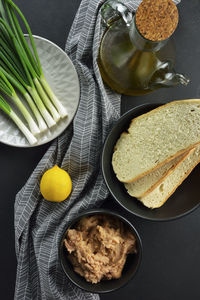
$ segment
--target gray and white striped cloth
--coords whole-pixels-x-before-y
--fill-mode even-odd
[[[58,259],[58,245],[61,234],[65,226],[74,216],[87,209],[100,206],[108,195],[108,191],[103,180],[100,165],[103,143],[114,121],[120,117],[120,95],[112,91],[103,84],[99,71],[97,63],[98,50],[103,30],[99,10],[105,0],[82,0],[69,35],[66,46],[66,50],[73,62],[79,75],[81,90],[80,105],[72,125],[58,138],[52,144],[36,168],[26,184],[16,197],[15,206],[15,224],[16,252],[18,260],[15,295],[15,300],[53,300],[66,299],[71,300],[80,299],[99,299],[98,295],[83,292],[72,284],[66,277],[61,269]],[[39,188],[40,178],[44,172],[56,164],[68,171],[72,178],[73,184],[73,191],[69,200],[59,203],[52,203],[42,199]],[[123,1],[132,11],[136,9],[141,0],[125,0]]]

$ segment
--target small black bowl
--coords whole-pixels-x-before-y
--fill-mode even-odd
[[[165,103],[155,103],[153,104],[144,104],[132,109],[123,115],[116,123],[109,134],[104,145],[102,156],[102,169],[104,178],[107,186],[111,194],[120,205],[136,216],[146,219],[156,221],[169,221],[185,215],[197,208],[200,204],[199,191],[199,182],[200,166],[197,166],[193,172],[189,176],[175,192],[166,202],[162,207],[152,210],[142,205],[137,199],[130,196],[127,192],[123,184],[117,178],[114,172],[111,164],[114,147],[122,132],[127,130],[132,119],[151,110],[164,104]]]
[[[109,212],[108,210],[102,209],[94,209],[96,210],[91,210],[81,214],[72,221],[65,229],[62,236],[59,246],[59,259],[63,270],[66,275],[75,285],[84,290],[89,292],[96,293],[106,293],[114,291],[118,289],[127,284],[130,279],[132,279],[138,269],[141,262],[142,254],[142,243],[140,237],[138,233],[132,224],[126,219],[117,213],[113,212]],[[73,270],[73,267],[67,257],[68,252],[66,248],[65,248],[63,244],[66,233],[69,228],[73,228],[78,221],[84,216],[94,215],[96,214],[104,214],[116,217],[120,219],[131,231],[136,238],[137,252],[136,254],[132,254],[128,255],[126,263],[123,270],[121,278],[117,279],[107,280],[103,280],[97,284],[93,284],[87,281]]]

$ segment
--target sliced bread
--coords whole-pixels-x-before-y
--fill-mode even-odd
[[[116,175],[119,180],[126,183],[133,182],[152,171],[185,152],[190,150],[200,142],[200,99],[187,100],[175,101],[159,107],[134,119],[133,119],[127,132],[122,133],[115,146],[112,161],[113,168]]]
[[[147,207],[150,208],[158,208],[162,206],[167,200],[175,191],[178,187],[185,179],[191,172],[194,168],[200,161],[200,146],[199,146],[194,149],[192,149],[186,157],[180,162],[177,165],[174,169],[168,172],[168,173],[162,181],[153,189],[145,196],[138,199]]]
[[[175,167],[178,163],[188,155],[188,152],[185,153],[173,159],[159,168],[158,168],[144,176],[137,180],[132,183],[126,183],[124,184],[127,191],[129,195],[136,198],[145,196],[149,191],[150,190],[156,187],[169,171],[170,170]]]

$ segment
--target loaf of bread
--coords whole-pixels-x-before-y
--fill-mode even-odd
[[[143,197],[139,198],[139,199],[146,207],[151,208],[158,208],[162,206],[166,201],[175,191],[178,187],[185,179],[191,172],[194,168],[200,161],[200,146],[195,147],[197,148],[191,150],[184,159],[183,159],[177,164],[175,168],[171,169],[159,184],[147,194]]]
[[[158,168],[144,176],[137,180],[131,183],[126,183],[124,184],[127,191],[130,196],[138,198],[140,197],[144,197],[151,190],[155,188],[171,169],[173,169],[186,155],[187,157],[188,152],[185,153],[173,159],[159,168]]]
[[[133,119],[127,132],[122,133],[115,146],[112,161],[113,169],[118,179],[122,182],[128,183],[133,182],[149,173],[185,152],[193,148],[200,143],[200,99],[194,99],[188,100],[175,101],[159,107],[134,119]]]

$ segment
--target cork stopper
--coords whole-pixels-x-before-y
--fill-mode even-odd
[[[178,24],[179,15],[178,10],[176,6],[172,0],[143,0],[139,6],[136,13],[136,25],[138,30],[143,37],[149,40],[154,41],[161,41],[166,39],[170,37],[175,30]]]

